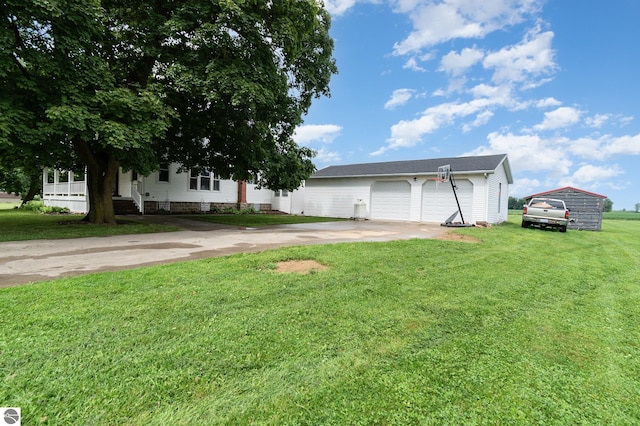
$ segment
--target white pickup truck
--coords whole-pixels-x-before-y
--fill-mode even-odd
[[[560,232],[566,232],[569,219],[569,212],[563,200],[547,198],[532,198],[528,205],[525,204],[522,215],[522,227],[525,228],[535,225],[542,227],[557,227]]]

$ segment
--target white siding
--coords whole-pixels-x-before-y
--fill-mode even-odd
[[[287,192],[283,197],[281,190],[280,192],[275,192],[271,191],[271,197],[270,201],[272,209],[275,210],[290,214],[304,214],[305,189],[303,185],[299,189],[291,192]]]
[[[304,211],[305,215],[327,217],[336,217],[349,218],[354,216],[354,207],[356,202],[361,198],[366,204],[367,218],[370,218],[370,188],[372,183],[372,179],[360,178],[337,178],[335,179],[311,179],[306,181],[305,196],[305,206]]]
[[[509,186],[506,174],[503,166],[501,165],[493,174],[489,174],[487,180],[487,221],[490,223],[499,223],[508,220],[508,208]]]
[[[405,179],[400,181],[377,181],[373,183],[371,191],[371,219],[396,220],[409,220],[411,207],[411,185]]]
[[[475,176],[469,177],[469,181],[473,184],[473,205],[471,215],[467,212],[463,211],[465,215],[465,221],[469,222],[474,224],[479,221],[486,221],[487,215],[487,179],[482,175],[480,176]]]
[[[292,192],[291,195],[291,204],[289,214],[294,214],[299,215],[304,214],[305,204],[305,197],[306,191],[305,187],[303,182],[303,185],[299,189]]]
[[[246,195],[248,204],[270,204],[272,200],[272,191],[265,188],[258,189],[255,184],[247,184]]]
[[[158,173],[155,172],[144,178],[144,192],[150,194],[144,198],[147,201],[197,202],[237,203],[238,190],[238,186],[237,182],[230,180],[220,180],[220,191],[206,190],[193,190],[189,189],[189,172],[176,173],[178,166],[171,163],[169,173],[169,182],[160,182],[158,179]]]
[[[70,212],[75,213],[87,213],[89,209],[88,199],[83,198],[78,200],[74,200],[67,198],[62,198],[50,197],[44,199],[44,204],[48,206],[57,207],[68,208]]]
[[[429,222],[444,223],[453,213],[458,211],[458,208],[453,190],[450,182],[437,184],[435,181],[430,180],[425,182],[423,187],[422,208],[422,221]],[[469,179],[455,179],[456,187],[456,192],[465,223],[474,223],[473,210],[474,186]],[[454,220],[454,222],[460,222],[461,220],[459,213]]]

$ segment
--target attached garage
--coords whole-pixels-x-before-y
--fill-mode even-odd
[[[405,180],[403,181],[378,181],[374,182],[371,188],[371,218],[375,219],[408,221],[410,219],[411,195],[411,186],[409,182]]]
[[[361,218],[362,203],[365,203],[365,219],[443,223],[458,208],[449,182],[436,185],[435,179],[438,175],[438,167],[449,165],[456,182],[457,193],[465,223],[472,224],[478,222],[499,223],[507,220],[508,208],[508,187],[513,181],[507,154],[496,155],[429,159],[331,166],[318,171],[306,181],[304,214],[331,217],[356,217],[354,205],[358,204],[358,218]],[[453,222],[461,222],[459,215]]]
[[[450,183],[438,183],[433,180],[429,180],[423,185],[422,206],[422,222],[443,222],[454,213],[458,211],[458,208],[453,190]],[[456,193],[464,219],[467,223],[472,214],[473,206],[473,185],[469,179],[456,179]],[[452,221],[457,222],[462,221],[459,215]]]

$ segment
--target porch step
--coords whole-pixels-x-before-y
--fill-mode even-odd
[[[129,198],[114,198],[113,201],[114,211],[116,215],[130,215],[141,214],[133,200]]]

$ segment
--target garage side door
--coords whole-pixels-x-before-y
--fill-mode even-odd
[[[450,183],[441,183],[437,186],[435,181],[427,181],[423,187],[422,206],[422,221],[442,223],[454,212],[458,210],[456,203],[454,194]],[[455,181],[457,187],[456,191],[465,222],[472,222],[473,196],[473,184],[468,180],[464,179],[460,179]],[[461,221],[459,214],[454,220],[455,223]]]
[[[410,214],[410,199],[411,187],[408,181],[378,181],[373,183],[371,194],[371,219],[398,220],[409,220]]]

